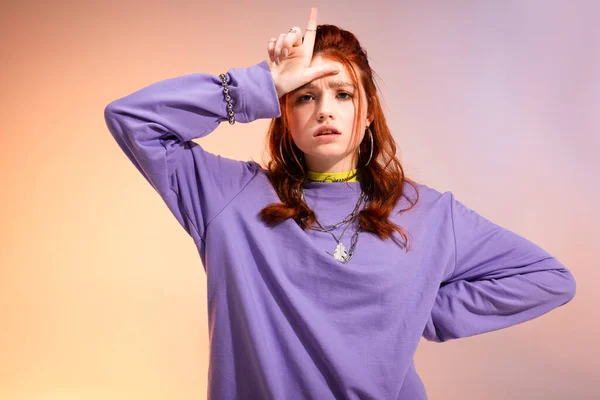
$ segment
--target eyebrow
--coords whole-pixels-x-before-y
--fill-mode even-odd
[[[355,87],[357,86],[352,83],[338,80],[339,81],[328,81],[327,83],[327,87],[330,88],[348,87],[357,88]],[[305,89],[317,89],[317,86],[312,82],[310,82],[302,86],[295,90],[297,91]]]

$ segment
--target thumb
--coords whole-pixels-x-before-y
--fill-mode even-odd
[[[310,81],[329,75],[334,75],[339,73],[340,71],[337,66],[325,65],[326,66],[311,67],[308,72],[307,77]]]

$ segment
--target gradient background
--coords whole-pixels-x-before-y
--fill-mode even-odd
[[[452,190],[458,199],[481,214],[541,245],[574,271],[578,286],[574,301],[535,320],[504,330],[442,344],[421,341],[415,360],[431,400],[476,399],[600,399],[599,376],[599,241],[600,54],[599,2],[591,1],[344,1],[282,2],[107,1],[3,2],[0,14],[1,93],[0,178],[2,193],[0,244],[0,399],[201,399],[206,397],[208,337],[204,270],[192,241],[154,191],[120,151],[104,124],[103,111],[109,102],[156,81],[195,72],[220,73],[234,67],[248,67],[266,58],[266,41],[296,24],[304,29],[311,5],[320,8],[319,23],[332,23],[354,32],[368,51],[381,86],[386,112],[408,175],[439,190]],[[267,119],[248,124],[224,125],[201,143],[211,152],[234,158],[262,160]]]

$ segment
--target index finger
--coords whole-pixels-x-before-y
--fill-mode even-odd
[[[316,35],[317,23],[318,12],[317,8],[311,8],[307,29],[304,35],[303,44],[305,61],[309,64],[312,59],[313,52]]]

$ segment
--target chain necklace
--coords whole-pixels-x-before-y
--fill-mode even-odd
[[[327,251],[325,252],[330,255],[336,260],[345,264],[349,262],[353,255],[355,247],[357,243],[360,226],[358,226],[351,239],[351,246],[348,252],[341,240],[349,226],[353,224],[358,217],[360,207],[366,196],[362,190],[360,196],[354,209],[350,214],[341,221],[336,224],[324,227],[315,217],[315,221],[318,227],[311,227],[310,229],[321,232],[325,232],[331,234],[337,244],[333,254]],[[332,231],[346,223],[349,223],[344,229],[338,239]],[[307,205],[307,202],[303,190],[301,189],[302,199]]]

